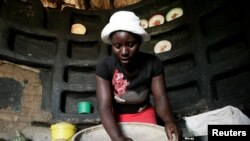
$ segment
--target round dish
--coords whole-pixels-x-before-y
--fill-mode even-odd
[[[145,29],[148,28],[148,21],[145,19],[141,19],[140,22],[141,27]]]
[[[164,21],[164,16],[160,14],[158,14],[153,16],[152,16],[149,21],[149,27],[152,27],[157,26],[163,24],[165,20]]]
[[[154,47],[154,51],[156,54],[164,52],[169,51],[171,50],[171,46],[172,46],[170,42],[171,41],[165,40],[161,40],[163,41],[159,41]]]
[[[73,24],[71,27],[71,33],[75,34],[84,35],[86,32],[86,28],[83,24],[75,23],[77,24]]]
[[[178,7],[176,8],[174,8],[169,11],[166,15],[166,21],[168,22],[178,18],[182,16],[183,14],[183,9]]]

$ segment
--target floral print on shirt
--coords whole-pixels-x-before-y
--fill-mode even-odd
[[[121,95],[123,95],[125,93],[126,89],[126,88],[129,84],[129,82],[122,77],[124,77],[123,73],[119,73],[117,69],[115,69],[113,74],[112,83],[114,87],[114,94],[118,96]]]

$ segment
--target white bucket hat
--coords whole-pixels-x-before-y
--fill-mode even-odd
[[[127,31],[138,35],[141,36],[143,42],[149,41],[151,39],[149,34],[140,26],[140,20],[133,12],[127,11],[118,11],[111,16],[109,22],[103,29],[101,33],[101,39],[102,39],[104,43],[111,44],[110,35],[112,32],[120,30],[125,31]]]

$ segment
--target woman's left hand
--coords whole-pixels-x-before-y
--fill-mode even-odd
[[[170,122],[165,124],[165,129],[167,136],[169,140],[170,141],[179,141],[180,139],[180,131],[177,125],[173,122]]]

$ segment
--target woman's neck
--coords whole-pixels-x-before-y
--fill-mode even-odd
[[[122,66],[123,69],[125,74],[129,76],[132,76],[138,73],[140,66],[140,65],[142,62],[141,63],[140,58],[138,55],[134,58],[133,59],[127,66]]]

